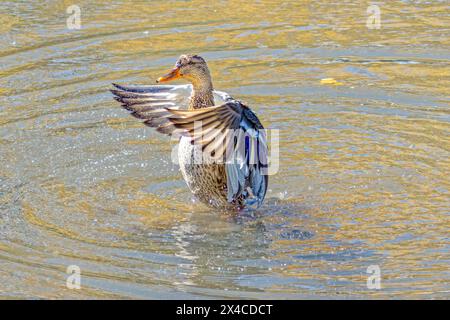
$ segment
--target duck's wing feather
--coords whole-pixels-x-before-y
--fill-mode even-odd
[[[133,112],[132,115],[142,119],[141,113],[144,113],[149,110],[165,107],[175,109],[179,109],[188,105],[191,91],[192,93],[192,85],[164,85],[130,86],[121,85],[112,83],[115,88],[110,91],[114,94],[116,100],[121,103],[124,108]],[[225,102],[229,99],[233,99],[226,92],[218,91],[214,91],[214,95],[215,99],[219,104]]]
[[[115,84],[113,84],[115,88],[110,91],[114,94],[116,100],[121,103],[124,108],[132,112],[132,115],[138,118],[145,119],[147,112],[162,108],[172,108],[176,109],[188,103],[191,86],[189,85],[174,85],[176,86],[166,85],[138,86],[126,86]]]
[[[226,164],[228,201],[239,196],[243,195],[247,206],[259,207],[264,199],[267,190],[268,182],[268,146],[266,133],[263,126],[257,117],[250,108],[243,106],[241,120],[239,124],[239,128],[242,133],[237,140],[237,144],[232,149],[231,158],[227,156],[228,160]]]

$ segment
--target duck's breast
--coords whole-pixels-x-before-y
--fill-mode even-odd
[[[211,159],[204,159],[201,145],[191,145],[190,139],[186,137],[181,137],[179,145],[178,154],[180,169],[182,173],[183,177],[192,193],[194,193],[201,201],[214,206],[222,206],[227,205],[226,188],[227,179],[224,164],[213,163]]]

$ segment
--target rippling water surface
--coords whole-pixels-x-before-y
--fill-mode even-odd
[[[366,28],[367,1],[262,1],[241,3],[232,1],[75,1],[81,8],[82,30],[68,30],[66,25],[68,1],[1,1],[0,17],[0,298],[369,298],[450,298],[449,218],[450,118],[449,8],[447,1],[383,1],[381,7],[381,30]],[[170,160],[170,141],[129,116],[112,98],[108,90],[110,83],[150,84],[169,69],[181,53],[199,53],[208,60],[216,89],[224,90],[252,106],[266,127],[280,129],[280,171],[272,177],[265,205],[256,212],[238,215],[220,214],[194,202],[177,168]],[[82,290],[66,289],[66,269],[70,264],[81,267]],[[372,264],[381,267],[381,290],[368,290],[366,269]],[[335,78],[335,84],[320,83],[324,78]]]

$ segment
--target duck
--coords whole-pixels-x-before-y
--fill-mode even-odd
[[[110,90],[118,102],[135,117],[142,120],[145,125],[155,128],[160,133],[174,137],[178,144],[177,160],[183,177],[192,194],[201,202],[212,208],[226,211],[260,207],[264,200],[268,186],[268,146],[266,133],[262,124],[254,112],[244,103],[235,99],[226,92],[214,90],[210,71],[204,58],[198,55],[183,54],[177,60],[174,67],[165,75],[157,79],[155,85],[135,85],[129,86],[113,83],[114,88]],[[165,83],[174,80],[184,80],[189,84],[177,85],[169,85]]]

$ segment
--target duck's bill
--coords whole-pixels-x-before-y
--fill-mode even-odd
[[[167,74],[157,79],[157,83],[170,81],[181,77],[181,76],[179,68],[175,68],[172,70]]]

